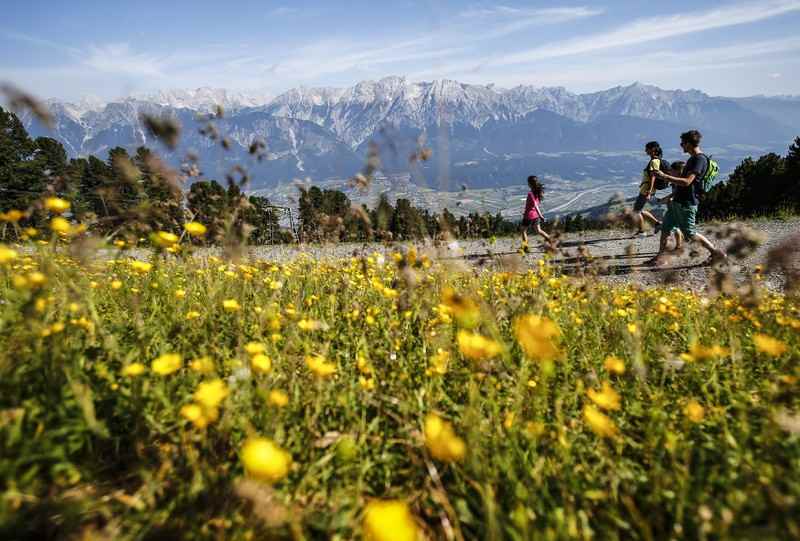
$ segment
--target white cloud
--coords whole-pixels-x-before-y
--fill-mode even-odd
[[[800,10],[800,0],[766,0],[768,1],[733,4],[707,11],[639,19],[613,30],[592,35],[587,37],[559,42],[496,58],[490,61],[496,65],[503,66],[528,63],[541,60],[595,52],[600,50],[634,45],[721,28],[755,22]]]
[[[128,43],[113,43],[97,46],[91,46],[88,50],[86,55],[81,59],[81,63],[88,67],[100,72],[124,75],[128,76],[163,77],[166,64],[166,59],[143,53],[134,52]]]
[[[780,79],[783,75],[783,74],[778,72],[775,72],[768,74],[768,77],[772,79]]]

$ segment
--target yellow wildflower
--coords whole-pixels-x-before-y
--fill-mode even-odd
[[[288,475],[292,460],[290,454],[285,451],[272,441],[266,438],[257,437],[247,440],[242,448],[241,457],[245,470],[250,477],[272,484],[279,481]]]
[[[154,360],[151,365],[152,370],[157,374],[162,375],[168,375],[173,373],[180,369],[182,365],[182,357],[178,354],[163,354]]]
[[[451,355],[449,351],[438,348],[436,354],[432,356],[430,360],[431,368],[432,372],[439,375],[443,375],[447,373],[448,369],[449,360]]]
[[[139,273],[144,274],[149,272],[152,268],[152,264],[148,262],[137,260],[131,260],[130,265],[133,270]]]
[[[317,376],[321,378],[327,377],[336,373],[336,365],[329,362],[323,355],[315,355],[311,356],[306,356],[305,359],[306,364],[311,371]]]
[[[220,379],[216,379],[211,381],[200,383],[197,388],[194,394],[194,399],[208,409],[214,409],[228,396],[229,391],[224,382]]]
[[[0,264],[6,264],[16,259],[18,255],[16,251],[4,245],[0,244]]]
[[[185,316],[187,320],[193,320],[198,318],[201,316],[200,312],[196,311],[189,311]]]
[[[624,361],[616,356],[612,355],[605,358],[604,365],[605,369],[610,373],[620,375],[624,374],[626,369]]]
[[[367,504],[364,514],[363,527],[363,534],[366,541],[418,541],[418,529],[413,517],[406,503],[399,500],[373,500]]]
[[[123,368],[122,373],[124,376],[128,376],[133,377],[138,376],[144,373],[146,369],[145,365],[141,363],[136,362],[128,365]]]
[[[363,376],[359,376],[359,384],[362,389],[367,390],[374,390],[375,384],[374,378],[366,378]]]
[[[55,232],[59,234],[66,234],[70,233],[71,229],[71,224],[64,218],[59,216],[52,219],[50,223],[50,229]]]
[[[757,351],[774,357],[778,357],[784,354],[788,349],[787,345],[782,341],[764,334],[757,333],[753,335],[753,341]]]
[[[610,418],[594,407],[590,405],[585,405],[583,409],[583,416],[590,429],[599,436],[609,438],[613,438],[617,433],[617,428],[614,422]]]
[[[323,322],[315,320],[301,319],[297,324],[300,329],[304,331],[313,331],[317,330],[324,329],[325,325]]]
[[[257,342],[248,342],[244,347],[245,351],[250,355],[256,355],[264,353],[266,351],[266,347],[263,343]]]
[[[463,355],[469,359],[478,361],[493,358],[500,354],[503,350],[501,345],[495,341],[482,335],[464,330],[460,330],[457,335],[457,339],[460,351]]]
[[[460,326],[470,329],[475,327],[480,322],[480,313],[478,305],[470,298],[459,294],[449,287],[445,287],[442,292],[442,302],[455,317]]]
[[[189,222],[184,225],[185,231],[190,235],[196,237],[200,237],[206,234],[207,230],[206,226],[201,223],[197,222]]]
[[[452,425],[434,414],[430,414],[425,417],[424,430],[425,444],[433,457],[446,462],[458,461],[463,458],[466,450],[465,442],[454,433]]]
[[[241,307],[237,300],[233,299],[227,299],[223,301],[223,309],[229,312],[233,312],[240,311]]]
[[[207,423],[203,414],[203,409],[198,404],[189,404],[182,407],[180,411],[181,416],[182,416],[194,424],[199,428],[204,428],[207,424]]]
[[[153,233],[150,237],[150,239],[154,244],[163,248],[168,248],[174,245],[179,241],[179,237],[175,234],[163,231],[158,231],[157,233]]]
[[[684,409],[685,414],[689,420],[695,423],[699,423],[703,420],[705,411],[702,405],[700,405],[696,400],[690,400],[687,404]]]
[[[255,354],[251,359],[251,364],[254,370],[261,373],[267,373],[271,370],[272,366],[271,358],[263,353]]]
[[[57,214],[61,214],[65,212],[70,209],[70,202],[60,198],[56,197],[50,197],[45,200],[44,205],[46,209]]]
[[[268,395],[268,403],[277,407],[283,407],[288,404],[289,400],[287,393],[281,390],[271,390]]]
[[[200,373],[208,373],[213,372],[215,367],[213,361],[208,357],[204,356],[199,358],[192,360],[190,364],[190,368],[194,371]]]
[[[706,346],[695,342],[691,344],[688,352],[680,355],[681,359],[688,362],[700,361],[721,358],[729,355],[729,350],[718,345]]]
[[[514,326],[516,337],[527,357],[540,361],[552,361],[561,355],[560,349],[554,341],[560,334],[560,330],[556,324],[548,318],[535,315],[527,315],[516,320]]]
[[[588,397],[599,407],[606,410],[620,410],[620,396],[611,386],[608,382],[603,382],[602,389],[600,392],[590,388],[587,392]]]
[[[0,213],[0,221],[8,222],[11,223],[15,223],[21,220],[25,215],[25,213],[16,209],[12,209],[4,213]]]

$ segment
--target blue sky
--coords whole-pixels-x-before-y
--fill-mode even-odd
[[[106,99],[161,89],[208,86],[264,92],[274,95],[295,86],[348,86],[358,81],[402,74],[412,80],[453,79],[476,84],[562,86],[579,93],[640,81],[668,88],[698,88],[713,95],[800,94],[800,0],[737,0],[718,2],[648,2],[616,0],[559,4],[512,0],[497,2],[414,0],[392,2],[332,1],[269,2],[143,1],[137,2],[6,0],[0,25],[0,80],[11,82],[39,96],[74,100],[88,94]]]

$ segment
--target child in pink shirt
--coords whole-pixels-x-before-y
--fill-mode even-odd
[[[533,226],[536,233],[542,237],[545,241],[550,241],[550,236],[542,230],[541,225],[543,218],[539,205],[543,197],[543,186],[539,181],[537,176],[533,175],[528,177],[528,183],[530,190],[527,196],[525,209],[523,216],[521,231],[523,239],[523,247],[527,247],[528,243],[528,238],[527,234],[529,226]]]

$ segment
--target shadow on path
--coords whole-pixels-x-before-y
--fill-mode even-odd
[[[599,239],[581,240],[577,240],[561,242],[558,246],[565,248],[599,244],[607,242],[630,240],[636,240],[639,238],[645,238],[643,237],[638,237],[627,236],[623,237],[614,237]]]

